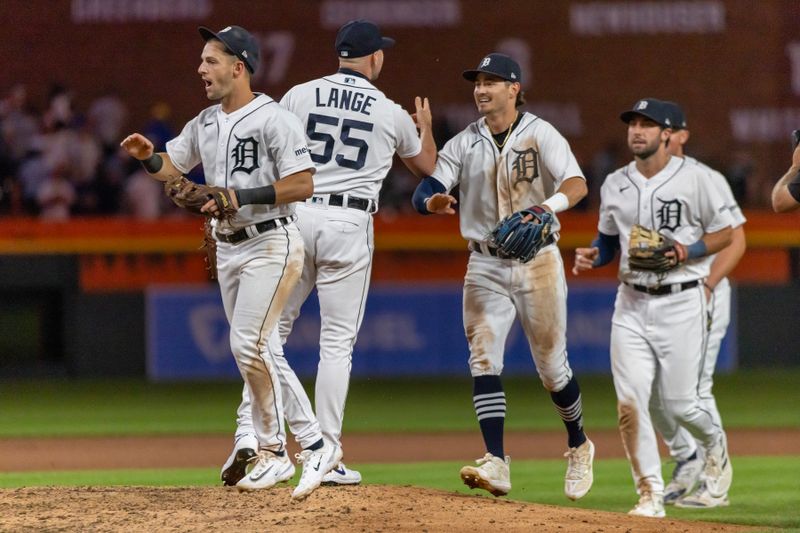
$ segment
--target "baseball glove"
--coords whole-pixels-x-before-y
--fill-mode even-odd
[[[212,216],[212,213],[205,213],[200,210],[208,201],[213,199],[217,205],[219,214],[215,217],[222,219],[230,219],[237,211],[232,200],[228,189],[220,187],[203,185],[195,183],[181,175],[168,178],[164,183],[165,194],[178,206],[192,213],[208,216]]]
[[[650,271],[661,274],[679,266],[686,255],[681,244],[654,230],[636,224],[632,227],[630,235],[628,263],[631,270]],[[667,257],[666,253],[672,251],[673,255]]]
[[[524,263],[532,260],[545,243],[551,232],[551,227],[553,220],[553,215],[541,207],[534,206],[530,208],[515,212],[501,220],[492,231],[488,238],[488,243],[496,247],[498,251],[498,256],[504,258],[515,258]],[[529,221],[524,223],[523,219],[529,215],[533,218]]]
[[[217,280],[216,241],[213,235],[213,228],[210,219],[206,219],[204,223],[204,239],[201,248],[206,254],[204,258],[206,269],[210,280]]]

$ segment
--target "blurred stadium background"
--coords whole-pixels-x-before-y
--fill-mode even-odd
[[[398,42],[388,53],[378,86],[408,110],[417,94],[431,98],[439,145],[476,117],[470,87],[459,75],[490,51],[505,51],[522,63],[528,110],[552,122],[569,140],[590,182],[590,195],[578,208],[563,215],[562,254],[570,266],[574,247],[588,243],[595,233],[599,187],[606,174],[629,160],[620,113],[644,96],[676,100],[686,108],[692,137],[687,151],[725,174],[747,215],[748,252],[732,277],[736,289],[733,321],[720,363],[720,371],[800,366],[798,316],[800,297],[800,215],[774,215],[769,209],[769,190],[790,164],[789,132],[800,125],[800,3],[794,0],[590,1],[374,0],[297,0],[290,2],[229,0],[7,0],[0,4],[2,64],[0,99],[0,378],[129,377],[155,380],[236,379],[237,372],[227,347],[227,331],[216,285],[206,281],[200,252],[201,224],[164,201],[159,187],[116,147],[123,136],[136,130],[163,144],[207,103],[196,70],[202,43],[195,27],[240,24],[256,34],[262,45],[262,64],[253,86],[278,99],[292,85],[335,71],[334,36],[339,25],[353,18],[370,18]],[[355,376],[466,375],[466,346],[461,325],[460,293],[467,253],[454,218],[424,218],[411,213],[410,196],[417,182],[400,165],[386,179],[377,216],[373,286],[354,362]],[[608,267],[584,279],[570,276],[569,348],[574,366],[582,372],[608,373],[607,341],[616,269]],[[314,375],[319,318],[312,298],[286,350],[300,374]],[[506,372],[526,375],[535,372],[519,331],[511,336]]]

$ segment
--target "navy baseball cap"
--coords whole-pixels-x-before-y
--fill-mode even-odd
[[[653,98],[645,98],[636,102],[631,110],[622,113],[620,117],[623,122],[628,123],[637,115],[645,117],[655,122],[665,128],[673,128],[673,124],[672,113],[667,102]]]
[[[672,128],[677,130],[682,129],[687,129],[687,123],[684,111],[682,109],[679,104],[669,101],[665,101],[671,117],[671,121],[673,125]]]
[[[490,53],[482,59],[477,68],[473,70],[467,70],[462,73],[463,77],[469,81],[474,82],[480,73],[490,74],[511,82],[521,82],[522,78],[520,65],[510,57],[504,54],[496,53]]]
[[[216,33],[206,27],[200,26],[198,30],[202,37],[206,42],[211,39],[217,39],[223,43],[227,49],[242,61],[251,74],[255,72],[259,63],[260,48],[254,37],[246,30],[239,26],[228,26]]]
[[[381,35],[380,30],[377,25],[367,20],[360,19],[350,21],[343,25],[338,31],[335,42],[335,48],[339,56],[343,58],[354,58],[363,57],[382,49],[389,48],[395,44],[395,40]]]

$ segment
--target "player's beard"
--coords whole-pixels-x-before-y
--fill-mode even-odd
[[[641,160],[646,160],[657,152],[660,146],[660,139],[656,139],[650,143],[646,143],[643,147],[640,145],[634,146],[630,146],[631,151],[635,157]]]

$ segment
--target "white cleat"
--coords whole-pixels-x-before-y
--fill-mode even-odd
[[[236,436],[234,443],[234,448],[230,455],[222,467],[220,476],[224,486],[234,486],[246,475],[248,466],[255,462],[259,445],[257,438],[254,434],[247,433]]]
[[[628,512],[629,515],[645,517],[660,518],[666,517],[662,494],[654,494],[650,492],[643,492],[636,506]]]
[[[295,455],[298,464],[302,464],[302,474],[297,486],[292,494],[292,499],[297,500],[303,500],[321,485],[324,476],[336,467],[342,458],[343,454],[341,447],[325,443],[322,448],[315,450],[304,450],[300,453]]]
[[[565,478],[564,492],[569,499],[574,501],[579,499],[586,495],[591,489],[593,482],[593,460],[595,452],[595,448],[592,442],[588,438],[583,444],[576,448],[570,448],[564,455],[568,460],[568,466]]]
[[[672,479],[665,489],[664,494],[664,505],[671,505],[681,498],[691,493],[699,480],[700,476],[704,469],[704,462],[702,458],[698,457],[694,459],[678,462],[672,474]]]
[[[460,471],[461,480],[472,489],[477,488],[483,489],[497,497],[505,495],[511,490],[510,473],[510,457],[506,455],[505,460],[488,453],[483,458],[476,461],[477,466],[464,466]]]
[[[730,505],[727,495],[720,497],[713,497],[707,490],[704,483],[701,483],[696,491],[692,494],[678,500],[675,504],[676,507],[683,508],[687,508],[700,509],[707,508],[726,507]]]
[[[728,492],[732,483],[733,470],[728,452],[726,439],[723,433],[716,443],[708,448],[704,472],[704,476],[706,488],[710,495],[716,498],[724,497]]]
[[[330,486],[349,485],[357,485],[361,483],[362,477],[358,471],[346,467],[344,463],[340,462],[337,466],[325,475],[322,480],[322,485]]]
[[[248,474],[244,477],[236,484],[237,488],[240,492],[260,490],[270,488],[279,483],[290,480],[295,475],[295,467],[286,455],[282,456],[278,456],[271,452],[266,450],[259,453],[253,467]]]

